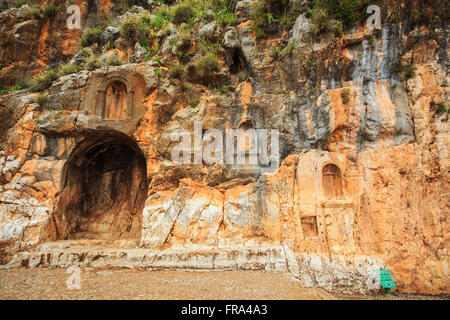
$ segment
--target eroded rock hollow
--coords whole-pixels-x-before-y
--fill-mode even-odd
[[[70,156],[63,169],[63,179],[61,191],[54,216],[55,240],[66,239],[115,239],[130,238],[139,239],[141,235],[142,221],[142,211],[147,194],[147,179],[145,158],[137,145],[130,139],[122,134],[110,132],[96,132],[94,136],[88,137],[77,146]]]
[[[217,270],[271,270],[291,272],[305,286],[317,286],[340,292],[365,292],[381,288],[375,271],[388,268],[400,291],[436,294],[450,293],[450,257],[449,56],[448,1],[409,0],[379,1],[381,28],[370,27],[367,22],[367,1],[268,1],[264,0],[214,1],[71,1],[81,9],[81,29],[67,28],[66,2],[38,1],[16,8],[11,1],[0,1],[0,248],[0,263],[5,267],[87,266]],[[267,129],[270,154],[272,142],[278,141],[279,162],[250,164],[253,147],[261,141],[240,141],[231,154],[234,158],[241,151],[245,164],[195,160],[209,142],[202,138],[212,130],[225,141],[226,131],[239,129],[258,140]],[[190,164],[172,160],[172,151],[178,146],[173,135],[185,131],[196,147],[186,153]]]

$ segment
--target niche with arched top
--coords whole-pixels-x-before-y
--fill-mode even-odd
[[[237,139],[238,144],[237,146],[239,150],[244,151],[245,151],[247,155],[252,149],[256,147],[256,132],[253,127],[252,123],[250,121],[246,121],[240,125],[239,130],[243,130],[241,131],[243,135],[241,139]]]
[[[121,81],[116,80],[110,83],[106,89],[105,96],[104,119],[111,120],[123,120],[127,115],[127,88],[125,84]]]
[[[343,196],[342,183],[342,176],[341,171],[338,166],[332,164],[328,164],[323,167],[322,173],[323,191],[326,198],[331,199],[341,198]]]
[[[121,75],[115,75],[103,80],[100,86],[96,89],[97,93],[96,94],[95,106],[93,110],[91,109],[95,115],[103,120],[125,121],[133,118],[136,108],[133,104],[134,98],[134,92],[132,83],[128,78]]]

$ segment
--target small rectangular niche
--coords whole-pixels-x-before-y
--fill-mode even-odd
[[[304,237],[306,238],[313,237],[317,237],[318,235],[317,220],[315,216],[308,216],[310,217],[305,217],[301,218],[301,224],[303,231]]]

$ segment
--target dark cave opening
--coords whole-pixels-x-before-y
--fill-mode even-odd
[[[128,137],[118,133],[99,133],[86,139],[77,146],[69,158],[63,170],[62,190],[59,198],[55,215],[56,239],[139,239],[141,234],[142,212],[147,193],[146,161],[138,145]]]
[[[244,71],[246,71],[247,65],[247,63],[244,55],[241,49],[239,48],[238,48],[232,51],[230,62],[229,60],[230,69],[230,73],[234,75],[238,74]]]

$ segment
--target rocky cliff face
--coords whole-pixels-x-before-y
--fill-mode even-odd
[[[45,88],[43,74],[33,90],[26,89],[0,95],[0,263],[16,263],[15,255],[51,241],[74,239],[109,240],[136,239],[137,246],[151,250],[202,250],[214,260],[220,250],[271,249],[278,246],[287,269],[308,285],[318,285],[334,290],[370,290],[375,270],[388,267],[401,291],[438,294],[450,293],[449,262],[449,229],[448,52],[448,17],[432,5],[418,19],[416,14],[426,6],[426,1],[377,2],[382,9],[382,30],[369,29],[362,19],[344,32],[318,31],[314,4],[307,1],[286,1],[284,11],[292,23],[258,23],[258,1],[242,0],[224,7],[232,19],[222,21],[214,7],[206,8],[211,17],[205,21],[194,15],[184,20],[177,15],[177,4],[142,3],[127,12],[117,1],[74,1],[81,8],[83,31],[66,29],[65,4],[56,2],[56,15],[43,15],[23,21],[29,6],[4,10],[0,15],[0,82],[5,89],[15,86],[21,79],[35,77],[45,70],[66,63],[77,67],[72,74],[61,75]],[[281,165],[275,172],[263,173],[259,169],[222,164],[185,164],[172,161],[172,134],[181,128],[194,133],[194,121],[202,121],[202,130],[215,129],[278,129]],[[126,25],[143,17],[149,21],[143,41],[138,28],[126,33]],[[104,23],[96,38],[87,38],[86,29]],[[225,266],[233,257],[218,259]],[[238,259],[251,260],[253,252]],[[80,36],[83,44],[87,48],[79,50]],[[40,9],[49,4],[39,1]],[[199,2],[191,1],[195,9]]]

